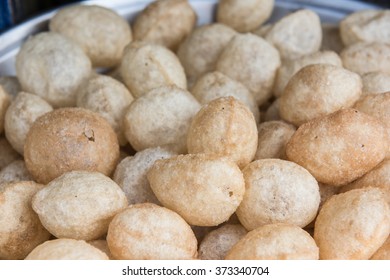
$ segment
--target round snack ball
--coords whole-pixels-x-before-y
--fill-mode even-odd
[[[162,46],[152,44],[143,42],[133,42],[126,47],[124,53],[121,64],[120,73],[123,79],[124,83],[129,89],[132,94],[137,98],[156,88],[171,85],[175,85],[180,88],[187,89],[187,83],[184,70],[179,60],[174,53]]]
[[[22,181],[33,181],[33,179],[31,175],[28,171],[23,160],[15,160],[0,171],[0,184],[6,183],[10,183]]]
[[[216,229],[207,234],[199,246],[199,258],[203,260],[221,260],[225,259],[227,253],[241,238],[247,234],[247,230],[243,226],[239,225],[227,224]]]
[[[123,146],[127,143],[124,133],[123,125],[122,121],[125,114],[126,110],[133,100],[134,98],[123,84],[108,76],[100,75],[96,75],[83,84],[78,91],[77,106],[88,109],[97,113],[104,117],[110,124],[116,133],[118,138],[118,142]]]
[[[39,216],[42,223],[48,231],[58,238],[66,238],[88,240],[93,240],[103,236],[107,232],[109,223],[113,217],[128,205],[125,194],[116,183],[109,178],[98,172],[73,171],[64,174],[50,182],[47,186],[36,194],[33,199],[32,204],[33,209]]]
[[[248,230],[252,230],[258,227],[266,224],[279,223],[287,223],[298,226],[303,228],[311,222],[316,216],[320,201],[320,196],[318,184],[314,177],[306,170],[302,167],[292,162],[276,159],[265,159],[252,162],[243,170],[246,190],[242,201],[236,212],[241,224]]]
[[[313,64],[330,64],[335,66],[342,67],[342,63],[340,58],[336,52],[330,51],[319,51],[314,53],[306,55],[296,59],[290,60],[285,60],[282,65],[278,70],[277,75],[275,80],[274,91],[274,95],[279,98],[283,93],[284,89],[292,77],[300,70],[304,67]]]
[[[316,220],[314,231],[314,239],[319,247],[321,259],[369,259],[379,248],[385,241],[390,233],[390,215],[389,207],[382,192],[378,189],[374,188],[367,188],[354,190],[331,197],[323,206]]]
[[[10,104],[11,97],[5,91],[1,85],[0,86],[0,133],[1,135],[4,130],[5,122],[5,118],[6,112]]]
[[[149,203],[144,203],[130,206],[122,212],[116,215],[110,224],[107,236],[108,245],[111,252],[115,259],[155,259],[153,260],[161,259],[192,259],[196,257],[197,253],[197,240],[189,225],[176,213],[166,208]]]
[[[309,260],[318,260],[319,256],[318,248],[312,237],[305,231],[297,226],[285,224],[268,224],[247,233],[228,253],[226,257],[227,260]]]
[[[100,250],[106,254],[110,260],[114,260],[114,258],[111,253],[109,249],[107,241],[104,239],[98,239],[100,240],[96,240],[88,241],[89,244]]]
[[[77,89],[89,76],[91,72],[91,63],[89,59],[83,51],[76,43],[57,33],[53,32],[43,32],[30,37],[23,44],[16,58],[16,72],[23,89],[25,91],[39,95],[54,107],[67,107],[76,105],[76,93]]]
[[[220,0],[217,9],[217,22],[225,24],[233,28],[239,32],[243,33],[251,31],[258,27],[266,21],[271,16],[274,6],[274,0],[248,0],[244,1],[240,0]]]
[[[289,14],[277,21],[267,33],[265,39],[272,44],[278,49],[282,59],[295,59],[307,54],[313,53],[319,50],[322,42],[322,29],[319,16],[311,10],[303,9]]]
[[[248,88],[255,98],[257,103],[259,106],[266,102],[272,94],[272,89],[277,70],[281,64],[279,53],[275,47],[263,39],[253,34],[238,34],[232,39],[221,54],[216,65],[216,70],[241,83]]]
[[[178,57],[184,68],[190,83],[194,83],[201,75],[214,70],[217,61],[220,54],[229,42],[237,33],[229,27],[218,23],[214,23],[209,25],[204,25],[197,28],[190,34],[180,46],[177,53]]]
[[[274,158],[285,159],[286,157],[285,151],[286,145],[290,138],[295,133],[296,129],[295,127],[282,121],[269,121],[261,123],[258,127],[258,145],[254,160],[270,158]]]
[[[176,212],[180,215],[191,225],[204,226],[216,226],[228,220],[231,215],[235,212],[243,197],[245,190],[245,185],[243,176],[240,170],[236,164],[226,158],[222,158],[215,155],[200,154],[190,155],[181,155],[168,159],[158,160],[149,171],[147,175],[151,188],[160,202],[166,207]]]
[[[36,247],[26,258],[26,260],[108,260],[108,257],[105,253],[84,241],[82,240],[67,239],[57,239],[48,241]]]
[[[340,53],[344,47],[340,34],[339,26],[338,24],[330,23],[323,23],[321,24],[322,28],[322,39],[321,50],[326,51],[326,50],[333,51],[337,53]]]
[[[348,108],[353,106],[356,101],[360,98],[362,91],[362,82],[359,75],[343,68],[327,64],[315,64],[306,66],[293,76],[285,88],[283,94],[280,98],[279,105],[280,116],[285,120],[297,126],[318,117],[324,116],[337,111],[343,108]]]
[[[0,184],[0,259],[23,259],[38,245],[44,242],[50,238],[50,234],[42,225],[37,215],[31,207],[31,200],[35,193],[43,188],[45,186],[29,181],[22,182]]]
[[[68,7],[62,8],[51,19],[49,25],[50,30],[61,34],[67,37],[79,45],[89,57],[94,67],[111,67],[119,64],[122,56],[123,50],[128,43],[132,40],[132,36],[130,27],[126,20],[119,15],[114,11],[104,7],[93,5],[73,5]]]
[[[0,79],[0,85],[7,94],[12,98],[14,98],[21,90],[21,86],[16,76],[1,76]]]
[[[206,74],[197,80],[197,81],[191,90],[191,92],[200,103],[204,105],[215,99],[222,97],[232,96],[246,105],[253,114],[257,124],[260,120],[260,113],[256,101],[254,97],[245,86],[238,82],[219,72],[215,71]]]
[[[332,114],[312,120],[300,126],[287,144],[286,150],[287,158],[292,161],[297,163],[305,168],[320,182],[335,186],[339,186],[347,184],[360,177],[372,169],[384,159],[388,150],[388,145],[386,132],[382,124],[375,118],[354,109],[343,109]]]
[[[345,17],[340,23],[340,34],[343,42],[345,46],[352,45],[359,42],[377,42],[390,43],[390,34],[388,31],[390,28],[390,10],[364,10],[355,12]]]
[[[245,167],[255,156],[258,140],[256,122],[253,115],[245,105],[234,98],[230,96],[216,99],[205,105],[202,108],[195,116],[188,131],[187,140],[187,146],[189,154],[212,153],[221,156],[229,157],[233,161],[241,168]]]
[[[125,134],[127,139],[134,149],[138,151],[148,148],[171,144],[174,149],[180,153],[186,151],[186,146],[187,132],[193,117],[200,109],[200,105],[194,97],[187,91],[174,86],[163,86],[155,89],[151,91],[132,102],[126,113],[123,121]]]
[[[146,174],[153,165],[156,160],[161,159],[169,158],[176,155],[176,153],[167,149],[159,147],[151,148],[138,152],[133,156],[124,158],[117,166],[113,177],[113,180],[122,188],[126,195],[129,204],[133,204],[149,202],[157,204],[160,204],[150,187]]]
[[[176,50],[179,45],[183,40],[186,37],[190,34],[196,23],[197,15],[187,0],[166,0],[162,1],[155,1],[148,5],[137,17],[133,25],[134,39],[139,41],[143,41],[161,45],[173,50]]]
[[[363,188],[374,187],[381,189],[384,194],[385,194],[387,202],[388,202],[390,206],[390,159],[386,159],[378,165],[373,169],[361,177],[349,184],[342,187],[340,192],[346,192],[350,190]]]
[[[390,260],[390,235],[385,242],[375,253],[371,258],[371,260]]]
[[[100,172],[108,176],[114,171],[119,158],[119,147],[116,135],[112,128],[106,120],[97,114],[88,110],[80,108],[61,108],[45,114],[37,119],[32,126],[27,136],[24,149],[24,154],[27,168],[37,182],[41,182],[45,184],[67,172],[75,170],[95,171]]]
[[[390,74],[390,44],[383,43],[377,42],[370,43],[364,42],[360,42],[362,43],[357,43],[345,48],[340,54],[343,64],[345,68],[358,74],[363,75],[370,72],[380,71],[385,73]]]
[[[24,146],[27,134],[35,120],[46,113],[53,110],[52,106],[43,99],[37,95],[24,92],[20,92],[12,102],[7,111],[5,117],[5,134],[7,139],[14,149],[22,155],[24,154]]]
[[[364,74],[362,77],[363,86],[363,90],[362,91],[363,95],[376,94],[382,93],[390,91],[390,73],[386,73],[377,71],[376,72],[372,72]]]
[[[12,147],[7,140],[7,139],[1,136],[0,137],[0,170],[1,170],[11,163],[16,160],[21,159],[21,157]]]

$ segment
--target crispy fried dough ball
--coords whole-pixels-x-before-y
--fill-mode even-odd
[[[73,171],[64,174],[50,182],[47,186],[36,194],[33,199],[32,204],[33,209],[39,216],[42,223],[52,234],[58,238],[67,238],[87,240],[93,240],[101,237],[107,232],[109,223],[114,216],[128,205],[125,194],[117,184],[109,178],[98,172]]]
[[[24,146],[27,134],[35,120],[46,113],[52,111],[53,107],[47,102],[43,99],[37,95],[24,92],[20,92],[12,102],[7,111],[5,117],[5,134],[7,139],[14,149],[22,155],[24,154]]]
[[[1,85],[0,86],[0,133],[1,135],[4,130],[5,122],[5,118],[6,112],[10,104],[11,98],[8,93],[7,94]]]
[[[24,154],[27,168],[37,182],[47,183],[65,173],[74,170],[97,171],[109,176],[114,170],[119,158],[119,147],[116,135],[107,121],[96,113],[80,108],[61,108],[45,114],[37,119],[32,126],[27,136],[24,149]]]
[[[197,16],[195,12],[187,0],[165,0],[163,1],[155,1],[148,5],[137,17],[133,25],[134,39],[136,40],[148,42],[162,45],[175,51],[184,38],[188,36],[196,24]]]
[[[351,183],[344,186],[340,189],[340,192],[346,192],[350,190],[364,188],[373,187],[381,189],[385,195],[387,200],[390,206],[390,159],[386,159],[369,172],[364,175]]]
[[[134,259],[138,260],[145,259],[171,259],[194,259],[197,255],[197,241],[195,236],[189,225],[176,213],[166,208],[149,203],[144,203],[130,206],[122,212],[116,215],[110,224],[107,236],[107,240],[109,248],[115,259]]]
[[[375,252],[384,243],[390,232],[390,213],[388,204],[385,199],[384,194],[378,189],[372,188],[354,190],[334,196],[327,201],[322,208],[316,220],[314,231],[314,238],[320,250],[320,259],[369,259]]]
[[[161,159],[169,158],[176,155],[176,153],[166,148],[157,147],[151,148],[138,152],[133,156],[127,157],[120,162],[116,168],[113,179],[123,190],[125,193],[129,204],[143,203],[148,202],[160,204],[150,187],[146,175],[150,168],[152,167],[156,160]]]
[[[390,43],[390,34],[388,31],[390,28],[390,10],[361,10],[353,13],[344,18],[340,23],[340,34],[343,42],[345,46],[349,46],[359,42],[377,42]]]
[[[258,140],[256,122],[253,115],[245,105],[234,98],[230,96],[216,99],[205,105],[202,108],[195,116],[188,131],[187,142],[188,152],[192,154],[199,153],[212,153],[221,156],[226,156],[237,163],[240,168],[245,167],[254,157],[256,152]]]
[[[199,78],[191,90],[191,92],[200,103],[203,104],[209,103],[211,101],[220,97],[224,97],[231,96],[235,98],[245,104],[250,110],[253,114],[257,124],[260,120],[260,113],[256,101],[254,97],[245,86],[238,82],[219,72],[215,71],[216,72],[210,72]]]
[[[124,133],[123,125],[122,121],[125,113],[128,107],[134,99],[131,94],[123,84],[108,76],[98,75],[89,79],[78,91],[77,106],[88,109],[97,113],[104,117],[110,124],[116,133],[118,138],[118,142],[123,146],[127,143]]]
[[[49,27],[51,31],[57,32],[70,39],[79,45],[89,57],[94,67],[111,67],[119,64],[125,46],[132,40],[132,36],[130,27],[126,20],[120,16],[114,11],[104,7],[93,5],[75,5],[62,8],[50,19]]]
[[[238,34],[232,39],[221,54],[216,65],[216,70],[241,83],[248,88],[255,98],[258,105],[261,105],[267,101],[272,94],[272,89],[277,70],[281,63],[279,53],[275,47],[263,39],[253,34]]]
[[[214,230],[207,234],[200,244],[199,247],[199,258],[203,260],[221,260],[225,259],[227,253],[241,238],[247,234],[247,230],[242,226],[238,224],[233,225],[231,224],[226,224],[217,229]]]
[[[6,183],[10,183],[22,181],[32,181],[33,179],[31,175],[28,171],[23,160],[16,160],[11,163],[3,168],[0,172],[0,184]]]
[[[248,0],[244,1],[240,0],[220,0],[217,9],[217,16],[216,21],[225,24],[233,28],[239,32],[245,33],[253,30],[258,27],[262,24],[271,16],[274,6],[274,0]]]
[[[319,257],[318,248],[312,237],[305,231],[297,226],[285,224],[270,224],[258,228],[245,235],[228,253],[226,257],[227,260],[311,260],[317,260]]]
[[[390,74],[390,44],[383,43],[377,42],[370,43],[364,42],[360,42],[362,43],[357,43],[345,48],[340,55],[344,67],[349,70],[359,74],[359,75],[363,75],[370,72],[380,71],[385,73]]]
[[[286,150],[287,158],[292,161],[304,167],[320,182],[335,186],[340,186],[349,183],[363,175],[372,169],[384,159],[388,150],[387,134],[381,122],[375,118],[354,109],[343,109],[332,114],[312,120],[300,126],[287,144]]]
[[[343,108],[348,108],[353,106],[356,101],[360,98],[362,91],[362,82],[359,75],[343,68],[327,64],[312,64],[304,67],[291,78],[284,90],[284,94],[280,97],[279,106],[280,117],[285,120],[297,126],[318,117],[324,116],[337,111]]]
[[[200,76],[215,69],[215,65],[220,54],[229,42],[237,33],[229,27],[218,23],[214,23],[209,25],[204,25],[197,28],[191,33],[179,47],[177,54],[185,70],[189,83],[193,84]]]
[[[362,77],[363,86],[363,90],[362,91],[363,95],[376,94],[382,93],[390,91],[390,73],[386,73],[377,71],[376,72],[372,72],[364,74]]]
[[[22,182],[18,182],[5,184],[0,184],[0,259],[23,259],[38,245],[44,242],[50,238],[50,234],[42,225],[37,215],[31,207],[31,200],[35,193],[42,189],[45,186],[29,181]]]
[[[173,210],[182,216],[190,225],[207,226],[216,226],[228,220],[231,215],[235,212],[243,197],[245,189],[244,179],[240,170],[236,164],[226,158],[222,158],[215,155],[198,154],[194,155],[188,154],[157,161],[150,170],[147,175],[151,188],[160,202],[166,207]]]
[[[82,240],[67,239],[57,239],[48,241],[36,247],[26,258],[26,260],[108,260],[108,256],[103,252],[95,247]]]
[[[158,87],[173,85],[183,89],[187,89],[187,83],[185,73],[183,68],[175,54],[162,46],[152,44],[143,42],[135,42],[128,45],[125,49],[121,65],[120,72],[125,85],[129,88],[130,92],[137,98],[145,94]]]
[[[322,38],[322,30],[319,16],[311,10],[304,9],[287,15],[275,23],[267,33],[265,37],[266,40],[274,45],[279,51],[282,59],[295,59],[307,54],[314,53],[320,49]]]
[[[321,51],[306,55],[299,58],[291,60],[285,60],[282,65],[278,70],[277,75],[275,80],[274,91],[274,95],[279,98],[283,93],[286,86],[292,77],[300,70],[304,67],[313,64],[329,64],[337,66],[342,68],[342,63],[340,58],[335,52],[331,51]]]
[[[251,230],[266,224],[279,223],[289,223],[303,228],[311,222],[316,216],[320,200],[320,196],[318,184],[314,177],[306,170],[302,167],[292,162],[276,159],[265,159],[252,162],[243,170],[246,190],[242,201],[236,212],[241,223],[246,229]]]
[[[375,253],[371,258],[371,260],[390,260],[390,235],[385,242]]]
[[[21,159],[21,156],[14,150],[5,137],[0,136],[0,170],[2,169],[11,163],[16,160]]]
[[[175,86],[165,86],[153,90],[144,95],[133,102],[128,109],[123,120],[125,132],[127,139],[134,149],[138,151],[148,148],[166,145],[171,145],[174,150],[181,153],[186,151],[186,146],[187,132],[193,117],[200,109],[200,105],[194,97],[188,92]]]
[[[285,151],[286,145],[290,138],[295,133],[296,129],[293,125],[288,124],[283,121],[269,121],[261,123],[258,127],[258,145],[254,160],[272,158],[286,159]]]
[[[22,46],[16,58],[16,73],[24,91],[36,94],[43,98],[54,107],[63,107],[74,106],[76,103],[76,93],[78,88],[89,76],[91,72],[91,63],[89,59],[83,51],[76,43],[57,33],[53,32],[43,32],[29,38]]]
[[[14,98],[21,90],[21,86],[19,82],[17,77],[13,76],[1,76],[0,79],[0,86],[4,88],[2,89],[12,98]]]

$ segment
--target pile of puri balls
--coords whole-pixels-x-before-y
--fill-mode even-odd
[[[390,11],[376,10],[357,12],[348,16],[337,26],[321,24],[318,15],[309,10],[296,11],[271,24],[264,24],[273,12],[274,0],[220,0],[217,6],[216,23],[196,27],[197,15],[187,0],[161,0],[152,3],[142,11],[131,25],[113,11],[99,6],[71,6],[61,9],[49,22],[49,31],[32,36],[23,43],[16,59],[17,77],[0,77],[0,139],[0,259],[390,259],[390,145]],[[108,68],[106,75],[98,74],[94,68]]]

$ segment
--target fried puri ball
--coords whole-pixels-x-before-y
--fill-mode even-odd
[[[54,107],[67,107],[76,105],[76,93],[79,86],[90,76],[91,70],[91,62],[80,46],[62,35],[54,32],[43,32],[30,37],[23,44],[16,58],[16,71],[18,78],[23,90],[27,92],[36,94],[44,99]]]
[[[17,77],[13,76],[1,76],[0,79],[0,86],[4,88],[3,89],[11,98],[11,99],[15,97],[21,90],[21,86],[19,82]]]
[[[234,98],[230,96],[216,99],[205,105],[202,108],[195,116],[188,131],[187,142],[188,152],[192,154],[199,153],[212,153],[222,156],[226,156],[237,163],[240,168],[245,167],[254,157],[256,152],[258,140],[256,123],[253,115],[245,105]]]
[[[122,188],[126,195],[129,204],[133,204],[149,202],[157,204],[160,204],[150,187],[149,183],[146,176],[148,171],[152,167],[156,160],[161,159],[169,158],[178,154],[166,148],[156,147],[143,150],[137,153],[133,156],[126,157],[117,165],[113,178],[113,180]]]
[[[134,99],[131,94],[123,84],[108,76],[101,75],[97,75],[92,77],[78,89],[77,106],[79,107],[88,109],[99,114],[108,121],[116,133],[118,138],[118,141],[122,147],[127,143],[124,133],[123,124],[122,120],[128,107]]]
[[[274,6],[274,0],[248,0],[244,1],[236,0],[220,0],[218,4],[216,18],[217,22],[225,24],[233,28],[237,31],[243,33],[251,31],[258,27],[266,21],[271,16]]]
[[[5,122],[5,118],[6,112],[10,104],[11,98],[9,94],[7,93],[6,92],[0,84],[0,135],[4,130]]]
[[[33,181],[33,179],[31,175],[26,168],[24,160],[15,160],[3,168],[0,172],[0,184],[6,183],[10,183],[22,181]]]
[[[114,216],[128,205],[126,197],[121,188],[113,181],[109,178],[98,172],[74,171],[64,174],[50,182],[46,187],[38,192],[34,197],[32,202],[32,206],[34,210],[38,215],[45,228],[58,238],[66,238],[86,240],[92,240],[100,238],[107,232],[109,223]]]
[[[144,42],[139,42],[137,41],[130,44],[125,48],[124,53],[119,71],[124,83],[128,88],[133,96],[137,98],[147,93],[156,88],[164,86],[176,86],[183,89],[187,89],[187,83],[184,70],[179,60],[173,52],[162,46]]]
[[[286,224],[268,224],[251,231],[244,236],[228,253],[226,257],[227,260],[318,260],[319,256],[319,250],[313,238],[304,230],[297,226]]]
[[[156,260],[171,259],[194,259],[197,255],[197,241],[195,236],[189,225],[175,212],[163,207],[150,203],[142,203],[129,206],[127,209],[116,215],[110,224],[107,236],[107,240],[110,251],[115,259]]]
[[[33,210],[31,206],[32,197],[45,186],[29,181],[19,182],[0,184],[0,259],[24,259],[35,247],[49,239],[51,235],[43,226],[40,221],[37,214]]]
[[[136,40],[159,44],[175,51],[181,42],[190,34],[196,23],[197,17],[195,12],[191,6],[188,0],[166,0],[162,1],[155,1],[149,4],[136,18],[133,26],[134,38]]]
[[[199,78],[194,85],[191,90],[191,92],[195,97],[202,105],[206,104],[215,99],[222,97],[232,96],[246,105],[250,110],[253,114],[257,124],[260,120],[260,113],[256,101],[254,97],[245,86],[240,83],[217,71],[215,71],[206,74]]]
[[[295,59],[307,54],[314,53],[320,49],[322,38],[322,30],[319,16],[315,12],[306,9],[302,9],[287,15],[274,23],[270,30],[266,34],[265,39],[276,47],[279,51],[282,59]]]
[[[254,159],[256,160],[260,159],[273,158],[285,159],[286,157],[285,151],[286,145],[289,140],[296,130],[294,126],[287,123],[283,121],[268,121],[261,123],[258,127],[258,145]]]
[[[284,120],[297,126],[316,118],[330,114],[344,108],[352,107],[360,97],[362,92],[362,82],[359,75],[343,68],[327,64],[312,64],[304,67],[291,78],[284,90],[284,94],[280,97],[279,106],[280,115]]]
[[[371,260],[390,260],[390,235],[385,242],[374,254],[371,258]]]
[[[62,239],[49,240],[42,244],[36,247],[26,258],[26,260],[108,260],[108,256],[104,252],[82,240],[79,240],[62,238]]]
[[[198,101],[187,91],[174,86],[164,86],[155,89],[140,97],[131,103],[124,117],[124,131],[127,139],[132,146],[137,152],[148,148],[166,145],[171,145],[174,150],[183,154],[186,150],[187,132],[193,118],[200,108]]]
[[[77,43],[89,57],[94,67],[112,67],[116,65],[120,62],[124,48],[132,39],[132,35],[130,26],[125,19],[112,10],[107,8],[95,5],[72,5],[60,9],[51,19],[49,23],[49,30],[59,33]]]
[[[234,213],[242,200],[245,189],[245,185],[243,176],[237,165],[229,159],[210,154],[198,154],[194,155],[188,154],[162,160],[158,160],[149,171],[147,175],[151,188],[162,205],[178,213],[191,225],[204,226],[216,226],[228,220],[230,216]]]
[[[352,190],[342,194],[332,196],[323,206],[316,220],[314,230],[314,238],[320,250],[320,259],[368,259],[376,252],[389,236],[390,230],[390,215],[389,206],[384,195],[379,189],[373,188],[360,189]]]
[[[65,173],[73,170],[96,171],[109,176],[114,170],[119,158],[119,147],[117,137],[110,125],[105,119],[96,113],[82,108],[62,108],[47,113],[37,119],[33,124],[27,136],[24,148],[24,154],[27,168],[35,180],[45,184]]]
[[[188,36],[180,46],[177,53],[179,59],[185,70],[189,83],[192,84],[201,76],[215,69],[215,65],[220,54],[229,42],[237,33],[229,27],[223,24],[217,23],[199,26]]]
[[[378,71],[374,72],[367,73],[362,76],[363,88],[362,93],[363,95],[376,94],[382,93],[390,91],[390,73],[386,73]]]
[[[229,43],[221,54],[216,65],[216,70],[241,83],[248,88],[255,98],[259,106],[265,103],[272,96],[272,90],[277,70],[281,64],[279,53],[276,48],[265,40],[253,34],[237,34]]]
[[[12,102],[7,111],[5,118],[5,134],[7,139],[12,146],[16,151],[22,155],[24,154],[24,146],[27,134],[35,120],[39,117],[53,110],[53,107],[47,102],[43,99],[37,95],[29,93],[24,92],[20,92]]]
[[[304,167],[320,182],[328,185],[339,186],[344,185],[351,182],[367,173],[382,161],[385,157],[388,150],[388,143],[386,130],[380,121],[373,117],[354,109],[343,109],[334,113],[310,121],[300,126],[287,144],[286,150],[287,158],[292,161]]]

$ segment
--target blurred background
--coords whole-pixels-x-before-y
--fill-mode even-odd
[[[41,13],[48,10],[70,3],[78,2],[81,0],[0,0],[0,32],[28,19]],[[390,8],[390,0],[368,0],[364,1],[359,2],[365,2],[375,4],[383,7]],[[337,0],[324,0],[324,2],[339,1]],[[135,0],[129,0],[130,2]]]

